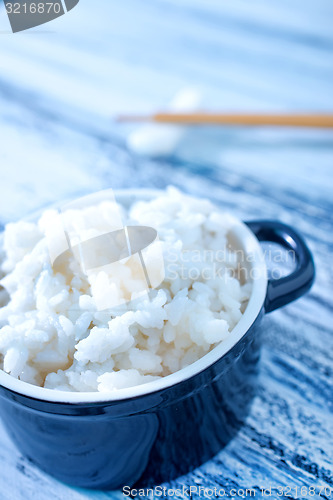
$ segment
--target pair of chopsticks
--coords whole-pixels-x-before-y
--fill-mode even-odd
[[[150,115],[120,115],[115,119],[119,122],[151,122],[181,125],[214,125],[251,126],[268,126],[291,127],[328,128],[333,128],[333,114],[312,114],[308,113],[300,114],[259,114],[207,113],[203,112],[187,113],[173,113],[163,112]]]

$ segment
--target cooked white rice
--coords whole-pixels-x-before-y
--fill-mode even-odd
[[[9,303],[0,309],[0,350],[1,368],[12,376],[35,385],[67,391],[109,391],[142,384],[174,372],[196,361],[227,337],[242,316],[251,292],[251,283],[242,283],[235,272],[239,267],[239,254],[230,248],[228,236],[235,220],[228,215],[220,213],[210,202],[185,196],[172,187],[153,200],[136,202],[128,210],[122,209],[123,223],[151,226],[157,230],[163,252],[165,271],[165,277],[161,285],[147,297],[123,305],[121,310],[101,311],[96,307],[88,278],[71,262],[67,268],[57,272],[52,268],[45,233],[52,228],[56,212],[52,209],[45,212],[37,223],[25,222],[10,223],[5,227],[3,244],[4,256],[2,267],[4,277],[0,282],[10,296]],[[72,215],[81,229],[96,222],[100,230],[108,231],[108,202],[103,203],[87,210]],[[97,272],[94,278],[95,293],[109,294],[116,293]],[[129,276],[126,293],[133,299],[136,289],[135,276]]]

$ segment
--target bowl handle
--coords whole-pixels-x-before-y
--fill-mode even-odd
[[[281,245],[285,248],[293,251],[296,259],[296,268],[292,273],[284,277],[277,279],[269,279],[264,307],[266,313],[270,312],[287,304],[298,298],[307,292],[311,287],[314,281],[315,275],[315,268],[312,255],[304,240],[294,229],[287,225],[277,221],[263,220],[246,222],[247,226],[253,231],[259,241],[275,242]]]

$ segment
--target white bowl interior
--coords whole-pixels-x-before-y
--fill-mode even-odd
[[[265,300],[267,285],[267,274],[265,262],[259,242],[250,229],[240,221],[235,221],[235,225],[232,231],[234,243],[238,249],[243,251],[245,255],[250,257],[247,263],[253,276],[254,274],[252,293],[250,299],[243,316],[227,338],[199,360],[184,368],[172,374],[151,382],[141,385],[109,392],[67,392],[35,386],[19,380],[0,370],[0,384],[13,391],[30,397],[47,401],[67,403],[87,403],[119,400],[136,397],[167,388],[191,377],[207,368],[228,352],[243,336],[251,326],[257,317]],[[125,206],[128,206],[138,199],[148,200],[160,194],[159,190],[134,190],[120,190],[115,192],[117,200]]]

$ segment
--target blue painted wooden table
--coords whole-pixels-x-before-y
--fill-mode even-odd
[[[189,130],[170,157],[152,159],[136,156],[127,149],[125,139],[132,127],[115,125],[110,117],[119,112],[144,112],[160,108],[183,86],[199,87],[209,109],[276,111],[333,111],[333,3],[329,0],[270,0],[221,2],[217,0],[124,0],[120,2],[100,0],[95,2],[82,1],[72,12],[41,28],[21,34],[11,35],[4,9],[0,10],[0,128],[1,200],[0,223],[8,222],[59,199],[105,188],[144,186],[163,187],[171,183],[189,192],[208,197],[241,218],[275,218],[291,224],[304,234],[315,257],[317,278],[311,293],[302,299],[266,317],[263,325],[267,330],[262,356],[259,390],[246,424],[233,441],[212,460],[185,477],[180,478],[167,486],[175,488],[192,485],[224,487],[227,497],[242,498],[240,489],[253,488],[257,497],[262,496],[260,488],[271,488],[271,498],[280,498],[278,487],[284,487],[285,498],[301,497],[300,487],[317,487],[316,494],[305,498],[328,498],[333,496],[333,390],[332,267],[330,258],[333,248],[333,133],[329,131],[228,128]],[[60,483],[40,472],[15,449],[4,430],[0,426],[0,499],[108,499],[121,497],[120,493],[77,490]]]

